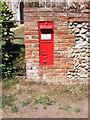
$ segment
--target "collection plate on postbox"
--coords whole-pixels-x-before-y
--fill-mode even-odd
[[[53,65],[54,63],[54,23],[52,22],[39,22],[39,54],[40,62],[40,66],[44,66]]]

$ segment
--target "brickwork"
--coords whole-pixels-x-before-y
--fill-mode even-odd
[[[85,52],[86,50],[88,51],[88,38],[86,35],[89,27],[87,23],[88,23],[88,19],[89,9],[81,10],[83,11],[75,13],[70,9],[67,13],[66,10],[65,10],[58,8],[30,8],[28,4],[29,3],[25,3],[24,8],[24,18],[25,42],[25,48],[26,54],[25,52],[26,60],[26,75],[28,79],[32,79],[37,81],[39,80],[49,82],[66,84],[64,83],[68,83],[85,82],[88,80],[88,64],[87,66],[88,60],[88,52]],[[52,66],[42,66],[42,68],[39,64],[39,41],[38,22],[40,21],[53,21],[54,23],[54,65]],[[79,56],[84,53],[84,60],[83,62],[83,58],[79,59]],[[80,39],[82,41],[80,49],[76,46],[79,46],[80,42]],[[74,26],[79,26],[82,25],[80,29],[77,29],[79,28]],[[81,35],[80,32],[82,29],[82,36],[78,36],[79,35]],[[85,76],[82,75],[85,73]],[[78,37],[78,40],[76,40],[77,38]],[[83,27],[84,25],[84,29]],[[86,29],[85,27],[86,25]],[[85,47],[86,45],[86,49]],[[78,55],[78,59],[77,57]]]

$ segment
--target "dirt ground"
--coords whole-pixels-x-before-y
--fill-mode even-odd
[[[15,107],[12,108],[12,106],[6,105],[2,110],[2,114],[3,118],[88,118],[88,85],[86,84],[81,84],[83,85],[78,84],[74,85],[53,85],[44,84],[40,83],[41,82],[36,83],[32,81],[26,81],[23,79],[21,79],[19,83],[7,90],[3,90],[3,96],[7,96],[11,95],[13,96],[13,100],[12,102]]]

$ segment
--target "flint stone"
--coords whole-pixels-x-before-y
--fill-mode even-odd
[[[70,23],[70,26],[73,25],[71,21]]]
[[[88,27],[87,26],[83,26],[83,28],[88,29]]]
[[[80,34],[83,34],[87,32],[87,29],[82,28],[80,32]]]
[[[86,64],[82,63],[81,66],[82,68],[86,67]]]
[[[72,30],[74,33],[75,29],[75,28],[73,28]]]
[[[69,29],[73,29],[74,28],[74,24],[73,26],[69,26]]]
[[[78,28],[82,28],[82,25],[80,24],[77,25]]]
[[[79,28],[78,30],[77,28],[75,31],[76,34],[80,32]]]
[[[76,27],[78,23],[74,23],[74,24]]]
[[[79,34],[79,36],[85,40],[87,38],[86,35],[82,34]]]
[[[86,24],[87,23],[82,23],[82,26],[85,26]]]

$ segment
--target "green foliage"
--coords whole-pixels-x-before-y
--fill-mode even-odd
[[[5,90],[10,88],[11,86],[9,82],[7,81],[2,85],[2,89]]]
[[[3,81],[2,89],[5,90],[9,89],[10,87],[18,83],[20,81],[18,79],[14,78],[11,79],[7,81],[7,79]]]
[[[49,99],[48,97],[43,96],[39,98],[36,100],[36,103],[39,103],[44,105],[44,109],[46,109],[48,105],[53,105],[53,103],[56,103],[54,101]]]
[[[22,107],[24,107],[30,104],[31,102],[31,100],[29,99],[25,99],[27,100],[22,101]]]
[[[22,94],[22,93],[24,90],[20,88],[18,91],[18,94]]]
[[[10,96],[2,96],[2,108],[4,108],[6,106],[12,106],[12,103],[14,100],[12,95],[8,95]]]
[[[71,109],[71,106],[69,105],[64,105],[62,108],[59,104],[59,109],[62,110],[63,110],[67,111]]]
[[[28,90],[28,94],[33,94],[35,91],[36,90],[30,89]]]
[[[13,113],[17,113],[18,111],[18,107],[17,109],[16,105],[13,105],[12,107],[12,111]]]
[[[88,90],[88,85],[86,84],[84,84],[82,85],[80,90],[83,92],[87,92]]]
[[[63,89],[64,92],[69,92],[70,91],[70,87],[66,86],[64,86]]]
[[[79,108],[75,108],[74,111],[76,113],[80,113],[81,109]]]
[[[11,109],[13,113],[17,113],[18,111],[18,107],[17,109],[16,104],[15,106],[13,102],[15,101],[15,100],[13,95],[11,94],[12,95],[9,95],[5,96],[7,95],[2,96],[2,104],[0,104],[1,108],[4,108],[6,106],[11,106],[13,108]]]
[[[1,7],[1,11],[2,15],[1,14],[2,26],[2,32],[1,36],[2,36],[4,42],[7,43],[5,42],[9,41],[9,38],[13,36],[14,38],[14,34],[10,29],[10,28],[15,27],[13,20],[12,22],[14,12],[11,10],[9,8],[6,2],[3,2]]]
[[[65,105],[63,109],[67,111],[67,110],[71,109],[70,105]]]
[[[14,67],[11,62],[10,59],[12,59],[13,56],[12,56],[10,52],[10,48],[12,44],[11,45],[10,38],[13,37],[14,37],[14,33],[9,29],[16,26],[13,24],[15,24],[12,20],[14,12],[10,10],[6,2],[2,2],[4,3],[1,3],[1,14],[2,12],[1,17],[1,24],[2,22],[1,26],[1,30],[2,44],[2,74],[4,78],[6,78],[11,75],[12,71],[13,71]]]
[[[19,57],[17,57],[15,61],[14,60],[13,65],[15,65],[17,73],[15,74],[20,75],[25,75],[25,48],[23,47],[21,47]]]

